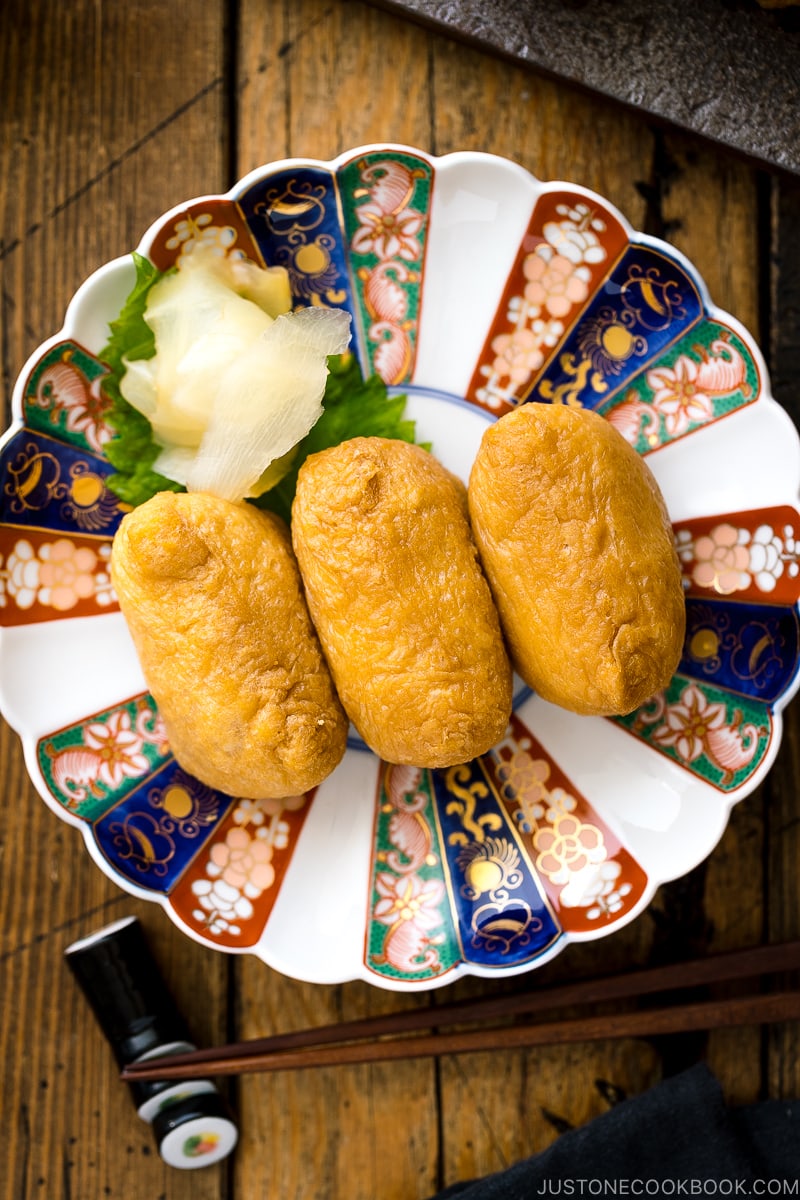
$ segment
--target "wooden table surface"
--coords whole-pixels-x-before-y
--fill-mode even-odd
[[[491,150],[516,160],[540,178],[576,181],[607,196],[636,227],[669,239],[699,267],[715,301],[753,331],[767,356],[777,399],[800,417],[798,186],[682,134],[656,130],[641,118],[438,35],[371,5],[341,0],[131,0],[127,2],[7,0],[0,10],[0,354],[5,402],[29,353],[60,326],[70,295],[97,266],[131,249],[154,218],[183,199],[224,189],[259,164],[294,154],[326,158],[367,142],[396,141],[440,154],[459,149]],[[169,984],[201,1045],[388,1010],[419,1002],[358,983],[325,987],[292,982],[252,958],[218,955],[181,935],[158,907],[130,899],[93,866],[77,831],[58,820],[34,794],[15,734],[0,730],[0,1107],[4,1152],[0,1159],[0,1199],[13,1200],[119,1197],[251,1200],[255,1197],[418,1200],[455,1181],[498,1170],[687,1064],[707,1060],[732,1103],[800,1096],[800,1039],[797,1024],[640,1040],[242,1078],[228,1088],[242,1131],[233,1158],[202,1171],[182,1172],[164,1166],[62,957],[68,943],[125,914],[138,914]],[[569,948],[537,977],[552,980],[800,936],[800,800],[797,793],[800,705],[789,706],[778,762],[761,788],[738,806],[714,854],[687,877],[662,888],[644,916],[603,942]],[[494,985],[468,979],[446,990],[448,998],[481,993]]]

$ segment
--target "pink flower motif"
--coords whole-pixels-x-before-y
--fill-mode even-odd
[[[209,250],[219,256],[225,256],[235,244],[237,237],[236,231],[231,226],[217,226],[211,213],[201,213],[176,221],[173,226],[175,233],[166,243],[166,247],[171,250],[179,250],[179,257],[191,253],[199,247]],[[241,257],[243,252],[235,251],[231,257]]]
[[[308,798],[307,792],[286,797],[276,801],[264,800],[260,802],[264,812],[270,815],[275,815],[281,812],[296,812],[303,808]]]
[[[421,256],[421,246],[416,236],[422,228],[424,220],[423,214],[411,209],[404,209],[398,212],[386,212],[375,203],[367,202],[358,208],[359,227],[352,240],[351,249],[358,253],[375,253],[380,260],[398,258],[412,262]]]
[[[713,589],[720,594],[727,595],[750,586],[751,578],[748,570],[750,566],[750,552],[747,546],[740,541],[739,532],[735,527],[727,523],[722,523],[711,530],[710,534],[699,537],[693,544],[695,563],[692,573],[693,580],[699,586]]]
[[[676,437],[685,432],[692,423],[699,424],[709,421],[713,416],[713,405],[710,396],[697,387],[698,364],[686,356],[680,356],[672,368],[664,366],[654,368],[647,373],[647,383],[654,393],[652,404],[664,415],[666,429],[671,436]]]
[[[537,868],[556,882],[563,883],[568,880],[570,873],[582,871],[587,865],[601,863],[606,857],[603,835],[595,826],[581,822],[577,817],[566,814],[555,819],[552,828],[538,829],[534,836],[534,846],[539,852],[536,862]]]
[[[251,838],[246,829],[236,827],[230,829],[224,842],[215,843],[210,852],[210,863],[217,869],[213,873],[219,875],[228,885],[252,899],[274,883],[275,873],[271,863],[272,848],[266,840]]]
[[[527,383],[532,373],[540,368],[544,361],[544,357],[539,339],[527,328],[516,329],[512,334],[500,334],[492,340],[492,348],[497,356],[492,365],[492,371],[500,378],[508,377],[513,386]]]
[[[35,603],[39,584],[40,562],[32,545],[25,539],[21,539],[14,546],[8,557],[3,574],[5,578],[6,588],[9,596],[20,609],[28,609]]]
[[[550,246],[576,264],[583,262],[596,264],[605,260],[607,252],[599,240],[598,234],[606,231],[606,224],[585,204],[579,203],[572,207],[560,204],[556,211],[564,219],[545,223],[543,233]]]
[[[661,746],[674,748],[679,756],[687,763],[693,762],[704,753],[708,753],[707,740],[710,732],[725,727],[727,720],[725,706],[721,702],[711,703],[695,684],[690,684],[684,690],[678,702],[668,706],[665,715],[665,723],[654,730],[654,741]]]
[[[619,879],[622,868],[617,861],[608,861],[598,870],[594,879],[584,892],[582,898],[584,904],[588,905],[586,916],[588,920],[596,920],[601,917],[611,918],[623,908],[626,898],[632,891],[632,884]],[[563,892],[561,899],[563,904]]]
[[[101,760],[97,778],[111,789],[118,787],[125,778],[135,778],[143,776],[151,768],[148,759],[142,752],[142,738],[132,727],[129,713],[124,710],[111,715],[107,722],[92,722],[84,727],[84,743]]]
[[[62,538],[41,548],[39,556],[42,561],[39,573],[39,601],[59,611],[67,611],[72,608],[82,599],[90,598],[95,592],[94,572],[98,562],[96,554],[87,547],[76,547],[70,539]]]
[[[587,268],[575,265],[562,254],[553,254],[551,247],[540,247],[524,259],[523,270],[528,281],[523,294],[530,305],[545,309],[552,317],[565,317],[574,305],[586,299],[591,275]]]
[[[796,550],[793,544],[786,544],[769,525],[762,525],[755,532],[749,547],[749,568],[759,589],[765,592],[773,591],[784,570],[784,555],[789,559],[796,559]]]
[[[533,805],[535,809],[532,814],[537,818],[545,814],[546,782],[550,774],[550,768],[547,762],[541,759],[534,759],[526,750],[522,749],[515,752],[509,760],[502,761],[497,769],[497,775],[505,798],[513,799],[518,797],[524,801],[528,810]]]
[[[442,923],[439,907],[444,895],[444,884],[438,879],[422,880],[417,874],[397,878],[387,873],[379,873],[376,878],[376,888],[381,898],[375,906],[373,914],[375,919],[386,925],[392,926],[398,922],[411,921],[420,929],[431,929]]]

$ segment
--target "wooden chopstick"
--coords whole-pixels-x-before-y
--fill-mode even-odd
[[[237,1054],[227,1049],[223,1057],[198,1059],[186,1054],[180,1064],[171,1062],[171,1056],[159,1060],[160,1066],[149,1060],[146,1070],[124,1069],[121,1076],[125,1080],[157,1079],[170,1080],[198,1078],[210,1074],[222,1076],[405,1059],[629,1037],[645,1037],[704,1029],[768,1023],[800,1018],[800,992],[778,992],[623,1013],[615,1013],[506,1027],[322,1046],[316,1045],[289,1050]]]
[[[280,1053],[282,1067],[371,1060],[343,1058],[341,1053],[355,1048],[339,1046],[322,1057],[321,1047],[367,1039],[371,1042],[393,1035],[510,1017],[640,996],[750,978],[800,967],[800,939],[789,942],[718,954],[701,959],[540,988],[534,991],[478,998],[290,1032],[169,1057],[127,1065],[121,1076],[127,1080],[189,1078],[210,1073],[238,1073],[247,1070],[278,1069],[262,1065]],[[585,1040],[583,1029],[596,1027],[592,1022],[605,1021],[605,1032],[592,1035],[599,1037],[627,1036],[613,1031],[613,1019],[653,1017],[658,1010],[647,1013],[612,1014],[612,1018],[586,1017],[579,1023],[561,1021],[527,1028],[545,1031],[547,1041]],[[425,1050],[426,1038],[402,1038],[392,1057],[461,1052],[453,1049]],[[290,1050],[313,1051],[313,1062],[296,1063],[286,1055]],[[736,1017],[736,1022],[753,1020],[752,1009],[736,1003],[729,1012],[749,1015]],[[508,1046],[511,1029],[496,1031]],[[431,1036],[439,1046],[445,1045],[445,1035],[438,1033]],[[569,1036],[556,1037],[552,1031],[554,1024]],[[757,1020],[789,1019],[791,1013],[784,1017],[768,1016]],[[686,1006],[663,1011],[688,1012]],[[767,997],[749,997],[749,1002],[760,1002]],[[696,1012],[693,1020],[705,1021],[706,1017]],[[247,1059],[255,1060],[248,1067],[243,1065]],[[383,1048],[391,1043],[384,1041],[377,1044]],[[540,1044],[539,1040],[520,1044]]]

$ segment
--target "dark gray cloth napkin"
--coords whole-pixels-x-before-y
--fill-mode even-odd
[[[725,1104],[719,1082],[703,1063],[663,1081],[638,1097],[625,1100],[581,1128],[568,1131],[544,1151],[492,1176],[451,1185],[433,1200],[534,1200],[539,1197],[682,1196],[800,1197],[800,1102],[769,1101],[736,1109]]]

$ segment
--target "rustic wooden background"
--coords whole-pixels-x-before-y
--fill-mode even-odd
[[[398,141],[440,154],[459,149],[491,150],[516,160],[542,178],[575,181],[607,196],[635,226],[669,239],[699,267],[715,301],[755,332],[767,356],[777,398],[800,419],[800,187],[683,134],[659,131],[644,120],[356,0],[131,0],[127,2],[8,0],[0,7],[0,365],[5,403],[27,355],[59,326],[73,290],[100,264],[132,248],[154,218],[182,199],[225,189],[252,167],[290,154],[326,158],[369,141]],[[244,1078],[228,1088],[242,1125],[236,1156],[215,1167],[186,1174],[164,1166],[63,963],[63,950],[75,938],[128,913],[138,913],[167,979],[201,1044],[384,1011],[416,1002],[357,983],[334,987],[306,986],[281,977],[254,960],[216,955],[181,936],[157,907],[130,900],[93,866],[76,831],[58,821],[28,783],[15,734],[0,728],[0,1097],[4,1150],[0,1158],[0,1200],[139,1198],[422,1200],[449,1183],[500,1169],[689,1063],[706,1059],[732,1103],[800,1095],[800,1042],[797,1025],[594,1045]],[[735,809],[728,830],[712,856],[686,878],[664,887],[645,916],[603,943],[572,948],[540,972],[547,981],[800,935],[800,802],[797,795],[800,705],[787,713],[780,758],[763,787]],[[470,979],[447,990],[447,997],[475,994],[488,985]]]

